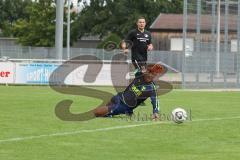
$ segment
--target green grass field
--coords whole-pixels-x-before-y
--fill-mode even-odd
[[[63,95],[52,90],[48,87],[30,86],[0,86],[0,160],[91,160],[95,159],[102,160],[121,160],[125,159],[130,160],[150,160],[154,159],[169,160],[235,160],[240,159],[240,92],[203,92],[176,90],[160,97],[161,108],[161,112],[167,114],[177,106],[181,106],[187,110],[191,109],[192,113],[192,120],[179,125],[169,121],[159,122],[130,120],[119,118],[99,118],[84,122],[68,122],[59,120],[54,113],[54,107],[60,101],[67,98],[74,100],[72,112],[79,113],[93,108],[102,102],[96,99],[86,97]],[[147,101],[147,106],[142,106],[135,110],[136,112],[147,113],[151,114],[152,108],[149,101]],[[106,91],[113,92],[113,89],[109,87],[102,87],[101,89]]]

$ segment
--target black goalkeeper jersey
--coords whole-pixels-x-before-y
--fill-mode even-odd
[[[139,31],[138,29],[135,29],[130,31],[125,39],[127,41],[131,41],[132,45],[131,47],[132,57],[132,61],[136,61],[135,60],[139,62],[140,61],[147,61],[147,49],[149,44],[151,44],[151,33],[148,31],[144,30],[144,32]]]

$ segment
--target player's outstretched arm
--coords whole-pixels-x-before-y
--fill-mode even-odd
[[[152,119],[154,120],[158,120],[159,116],[159,101],[157,96],[157,92],[154,83],[153,85],[153,89],[152,96],[150,97],[153,108],[153,112]]]

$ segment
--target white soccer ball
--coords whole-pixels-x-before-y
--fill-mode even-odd
[[[182,123],[187,120],[187,113],[184,109],[180,108],[177,108],[173,110],[172,113],[172,119],[174,122],[180,124],[178,123]]]

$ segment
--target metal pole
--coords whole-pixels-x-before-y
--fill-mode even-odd
[[[220,27],[221,19],[220,21],[221,11],[221,0],[218,0],[218,16],[217,31],[217,41],[216,56],[216,76],[219,77],[220,75],[220,37],[221,39],[220,35],[221,37],[220,33],[220,29],[221,25]]]
[[[212,0],[212,24],[211,35],[212,39],[211,50],[212,54],[215,53],[216,50],[215,47],[216,38],[215,33],[216,19],[216,0]]]
[[[67,58],[69,61],[70,57],[70,18],[71,20],[70,14],[70,10],[71,0],[68,0],[68,11],[67,26]]]
[[[196,72],[196,81],[198,87],[199,84],[199,73],[200,73],[202,69],[201,64],[200,46],[201,40],[201,32],[200,34],[201,30],[201,0],[197,0],[197,15],[196,30],[197,34],[196,37],[197,41],[196,48],[196,55],[194,56],[195,62],[195,68],[194,72]]]
[[[236,54],[237,62],[237,70],[236,68],[237,74],[237,86],[240,87],[239,79],[240,75],[239,76],[240,72],[239,74],[240,60],[240,55],[239,57],[240,53],[240,0],[238,0],[238,9],[237,24],[237,56]]]
[[[226,54],[228,51],[228,21],[229,7],[229,0],[225,0],[225,9],[224,24],[224,53]]]
[[[187,7],[188,1],[186,0],[184,0],[184,4],[183,17],[183,48],[182,63],[182,88],[185,88],[185,62],[186,46],[187,30],[187,19],[188,21],[187,14]]]
[[[197,0],[197,23],[196,27],[197,35],[197,42],[196,46],[197,44],[196,50],[199,55],[198,51],[199,53],[200,51],[200,37],[201,23],[200,24],[201,20],[201,0]]]
[[[57,0],[56,3],[57,3],[56,8],[56,17],[55,34],[55,46],[57,57],[60,60],[62,60],[63,46],[63,14],[64,4],[64,0]]]

